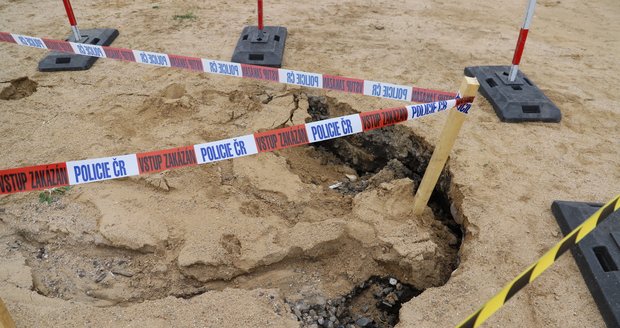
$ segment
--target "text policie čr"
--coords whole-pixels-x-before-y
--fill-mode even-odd
[[[24,36],[18,36],[17,38],[19,42],[20,43],[25,46],[33,47],[43,49],[47,49],[47,48],[44,44],[41,39]]]
[[[286,83],[291,84],[310,87],[320,88],[321,86],[320,82],[321,78],[319,75],[315,74],[299,72],[291,71],[286,72]]]
[[[84,55],[96,57],[105,57],[105,56],[101,48],[88,45],[76,44],[76,47],[79,53],[79,54]]]
[[[232,141],[215,143],[205,145],[200,147],[200,155],[203,163],[216,161],[223,160],[236,157],[244,156],[248,154],[246,147],[245,142],[242,140],[233,139]]]
[[[238,64],[222,62],[210,61],[209,60],[208,65],[209,72],[223,75],[236,76],[241,76],[241,72],[239,70],[239,66]]]
[[[371,95],[373,96],[391,99],[402,100],[406,100],[404,101],[410,100],[409,92],[409,88],[404,87],[400,87],[392,85],[378,83],[372,85],[372,90]]]
[[[338,137],[355,133],[352,124],[351,120],[346,118],[342,118],[338,119],[334,119],[316,122],[317,123],[310,126],[310,138],[312,142],[326,140]]]
[[[409,106],[412,114],[412,118],[416,118],[432,114],[441,111],[448,109],[448,101],[438,101],[438,102],[416,105]]]
[[[73,166],[75,179],[75,183],[80,183],[117,178],[127,176],[126,164],[124,160],[118,160],[113,158],[111,163],[107,161],[79,165]]]

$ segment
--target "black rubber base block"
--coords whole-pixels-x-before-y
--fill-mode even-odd
[[[561,118],[561,113],[558,107],[548,98],[544,94],[535,84],[519,71],[514,82],[510,82],[508,78],[510,66],[476,66],[465,68],[465,75],[472,77],[476,77],[480,83],[480,92],[492,105],[498,117],[504,122],[560,122]]]
[[[99,57],[93,57],[80,55],[56,52],[52,52],[38,63],[38,70],[42,72],[65,71],[89,70]],[[102,46],[109,46],[119,34],[117,29],[93,29],[81,30],[82,38],[79,43],[84,43]],[[67,41],[76,42],[73,34],[68,38],[66,39]]]
[[[610,216],[593,231],[576,245],[571,250],[586,283],[608,327],[620,327],[620,212],[616,212]],[[604,204],[558,201],[554,201],[552,205],[552,211],[562,231],[565,235],[581,224]]]
[[[287,30],[285,27],[273,26],[265,26],[262,32],[255,26],[248,26],[243,29],[232,58],[231,62],[281,68],[282,64],[284,51],[287,34]]]

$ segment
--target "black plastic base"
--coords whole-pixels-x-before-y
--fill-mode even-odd
[[[620,327],[620,213],[616,212],[610,216],[571,250],[586,283],[608,327]],[[560,201],[554,201],[552,205],[552,211],[563,233],[568,234],[602,206],[602,204]]]
[[[558,107],[548,98],[544,94],[535,84],[519,71],[514,82],[510,82],[508,78],[510,66],[476,66],[465,68],[465,75],[472,77],[476,77],[480,83],[480,92],[492,105],[498,117],[504,122],[560,122],[561,118],[561,113]]]
[[[265,26],[262,32],[255,26],[248,26],[243,29],[232,58],[231,62],[281,68],[282,64],[284,51],[287,34],[287,30],[285,27],[273,26]]]
[[[42,72],[65,71],[70,71],[87,70],[91,68],[98,58],[99,57],[94,57],[72,54],[57,52],[52,52],[38,63],[38,70]],[[84,43],[102,46],[109,46],[119,34],[117,29],[93,29],[81,30],[80,32],[82,36],[80,43]],[[75,42],[75,37],[72,35],[65,40]]]

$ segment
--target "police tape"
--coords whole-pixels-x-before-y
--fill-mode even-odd
[[[620,194],[603,206],[579,226],[567,235],[557,244],[537,261],[508,284],[497,294],[486,303],[476,312],[458,325],[457,328],[478,327],[500,308],[519,291],[535,279],[547,269],[564,253],[579,242],[599,225],[614,212],[620,210]]]
[[[200,58],[153,52],[71,42],[0,32],[0,42],[14,43],[23,46],[45,49],[66,53],[102,58],[107,58],[163,67],[170,67],[184,69],[192,71],[236,77],[255,79],[314,88],[371,96],[388,99],[420,103],[454,99],[457,95],[454,93],[388,83],[322,74],[244,64]]]
[[[302,124],[201,144],[164,150],[94,159],[90,159],[10,169],[0,170],[0,195],[54,188],[160,172],[171,169],[193,166],[283,149],[343,137],[392,125],[445,111],[454,107],[459,111],[467,114],[474,97],[469,97],[387,109],[383,109]]]

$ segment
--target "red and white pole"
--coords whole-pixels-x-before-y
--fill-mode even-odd
[[[525,44],[533,17],[536,5],[536,0],[529,0],[525,19],[518,38],[517,44],[513,58],[512,65],[509,76],[510,81],[513,82],[515,81],[519,68],[519,66],[524,49]]]
[[[64,6],[66,10],[67,14],[74,36],[76,42],[80,42],[81,38],[81,36],[74,14],[71,4],[69,0],[63,0]]]
[[[258,0],[258,29],[262,31],[264,26],[263,25],[263,0]]]

